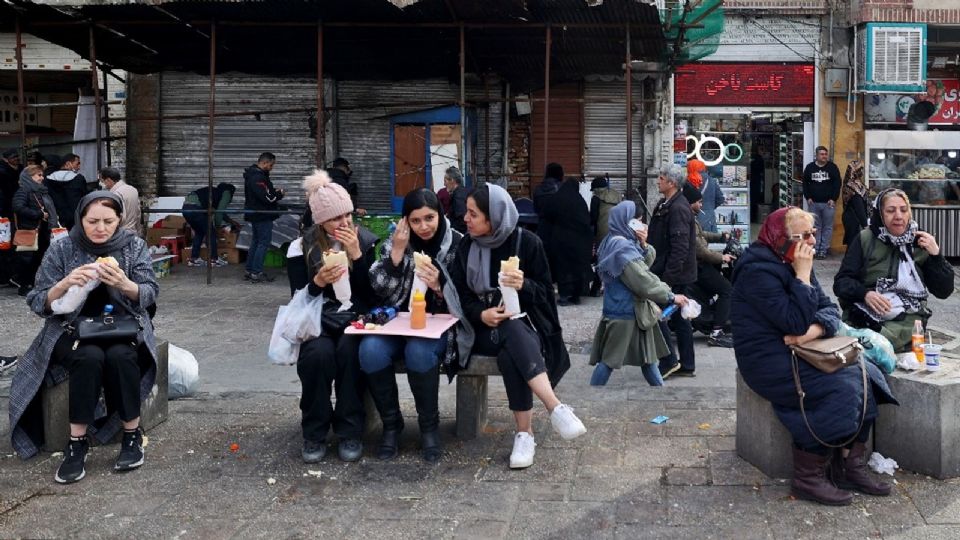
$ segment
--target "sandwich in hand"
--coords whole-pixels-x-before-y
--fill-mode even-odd
[[[119,267],[119,263],[115,258],[111,256],[105,257],[99,257],[96,261],[97,263],[101,263],[110,265],[114,267]]]
[[[509,271],[519,270],[520,259],[516,256],[512,256],[506,260],[502,260],[500,270],[501,273]]]
[[[327,268],[338,265],[348,266],[348,259],[346,254],[344,251],[328,250],[323,252],[323,264],[324,268]]]

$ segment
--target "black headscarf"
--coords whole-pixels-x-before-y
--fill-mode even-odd
[[[98,199],[110,199],[116,202],[121,209],[121,215],[123,206],[122,200],[118,195],[106,190],[90,192],[80,200],[75,215],[75,226],[71,229],[69,236],[73,242],[85,252],[99,257],[120,252],[122,248],[126,246],[137,238],[134,234],[118,225],[114,234],[105,243],[94,243],[85,234],[81,219],[82,214],[89,205]]]

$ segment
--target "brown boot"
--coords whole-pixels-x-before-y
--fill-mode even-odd
[[[833,476],[835,485],[844,489],[854,489],[866,494],[878,496],[888,496],[892,490],[892,485],[878,479],[868,470],[865,444],[857,441],[850,450],[846,458],[834,461],[834,468],[837,473]]]
[[[827,469],[831,460],[831,455],[822,456],[796,449],[793,449],[794,473],[791,485],[791,493],[797,498],[816,501],[822,504],[838,506],[848,505],[852,502],[853,496],[850,492],[838,488],[827,478]]]

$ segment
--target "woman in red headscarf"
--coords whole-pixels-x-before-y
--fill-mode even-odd
[[[791,433],[794,445],[792,493],[798,497],[830,505],[847,505],[852,501],[851,489],[874,495],[889,495],[891,486],[872,477],[866,466],[868,457],[865,444],[877,415],[877,401],[896,403],[879,369],[871,363],[862,361],[872,383],[864,394],[860,369],[842,369],[829,375],[802,361],[797,362],[805,396],[805,420],[801,409],[793,376],[790,346],[834,335],[840,324],[840,310],[823,291],[812,270],[816,237],[813,215],[793,206],[774,211],[764,222],[758,239],[744,253],[734,270],[731,315],[737,364],[743,379],[751,389],[771,403],[779,419]],[[833,448],[822,443],[839,444],[852,439],[835,457]],[[865,399],[867,403],[866,418],[860,423]],[[832,462],[833,481],[825,474]],[[749,422],[751,418],[738,418],[738,421]]]

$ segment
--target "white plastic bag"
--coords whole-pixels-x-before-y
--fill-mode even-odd
[[[289,306],[282,306],[278,309],[278,313],[272,334],[268,350],[268,357],[271,363],[278,365],[292,365],[296,363],[299,355],[300,342],[292,342],[283,337],[282,333],[289,309]]]
[[[281,334],[288,342],[302,342],[320,336],[322,332],[322,314],[323,296],[311,297],[307,291],[307,286],[296,292],[283,314],[283,325],[281,329]],[[275,325],[281,322],[280,314]]]
[[[72,285],[65,294],[51,303],[51,311],[55,314],[61,314],[72,313],[81,307],[90,293],[101,283],[99,279],[93,279],[82,286]]]
[[[911,351],[910,352],[902,353],[897,356],[897,366],[904,370],[911,371],[917,370],[923,367],[920,363],[915,353]]]
[[[169,399],[188,397],[196,393],[199,385],[199,369],[198,362],[193,354],[186,350],[169,343],[168,354],[168,395]]]
[[[875,473],[886,474],[893,476],[896,470],[899,466],[897,462],[891,458],[886,458],[877,452],[873,452],[869,458],[868,465]]]
[[[687,303],[681,308],[681,315],[683,319],[691,320],[696,318],[700,316],[702,309],[699,303],[692,299],[688,299]]]

